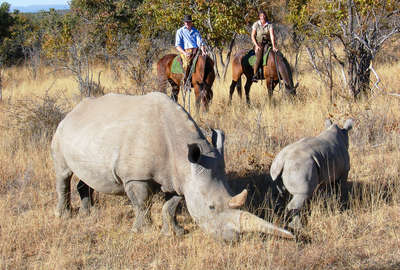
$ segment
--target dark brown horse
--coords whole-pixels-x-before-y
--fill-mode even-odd
[[[213,96],[212,87],[215,77],[214,67],[214,63],[212,59],[208,56],[204,56],[200,54],[198,57],[194,71],[192,74],[191,85],[194,89],[196,100],[196,108],[198,112],[200,106],[200,102],[203,104],[206,111]],[[183,79],[184,73],[173,73],[171,68],[174,58],[178,55],[174,54],[167,54],[159,60],[157,64],[157,68],[160,91],[164,92],[166,91],[167,81],[171,84],[172,88],[172,92],[171,96],[176,102],[178,99],[178,95],[179,93],[181,80]]]
[[[269,101],[271,101],[274,88],[278,84],[280,80],[285,84],[286,93],[292,95],[296,95],[296,89],[299,84],[293,85],[292,72],[289,63],[280,52],[275,53],[273,50],[270,50],[266,63],[263,67],[263,72],[268,90]],[[237,53],[234,57],[232,65],[232,82],[230,86],[230,90],[229,103],[231,103],[233,92],[234,94],[235,86],[241,99],[242,95],[242,91],[241,76],[243,73],[246,77],[245,91],[247,104],[250,104],[249,94],[252,83],[253,71],[253,67],[249,64],[247,52],[245,49]]]

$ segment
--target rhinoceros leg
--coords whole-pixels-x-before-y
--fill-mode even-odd
[[[130,181],[125,184],[125,191],[133,206],[135,210],[136,217],[132,229],[133,232],[139,232],[143,230],[151,224],[149,199],[150,195],[150,188],[149,184],[145,181]]]
[[[56,208],[55,211],[56,216],[60,217],[64,216],[69,217],[71,214],[71,209],[70,194],[71,196],[70,184],[72,176],[72,171],[65,166],[56,166],[58,165],[56,162],[55,166],[56,178],[56,188],[58,196],[58,203]]]
[[[162,210],[163,226],[161,230],[161,233],[165,235],[169,235],[170,233],[170,226],[171,224],[172,228],[176,235],[181,235],[184,233],[184,229],[176,223],[176,209],[179,203],[182,199],[182,197],[180,196],[174,196],[166,202],[163,206]]]
[[[80,196],[81,201],[81,205],[80,210],[79,210],[81,214],[88,215],[90,212],[90,208],[93,204],[93,192],[94,190],[81,180],[80,180],[78,184],[77,185],[77,189]]]
[[[347,182],[349,171],[348,171],[344,173],[343,174],[339,179],[339,183],[342,184],[342,185],[347,183]]]
[[[308,194],[294,194],[293,197],[287,206],[287,209],[292,220],[291,221],[288,225],[291,228],[296,230],[301,229],[302,225],[301,226],[300,215],[300,210],[303,206],[305,201],[310,197]]]

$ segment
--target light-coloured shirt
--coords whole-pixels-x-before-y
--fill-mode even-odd
[[[192,27],[190,31],[184,26],[180,28],[176,31],[175,46],[176,47],[180,46],[182,49],[197,48],[198,48],[204,45],[203,41],[199,32],[196,28]]]
[[[256,41],[259,43],[261,43],[263,38],[264,37],[268,39],[268,40],[270,39],[270,35],[269,33],[270,29],[272,26],[272,24],[268,22],[264,25],[263,26],[261,20],[259,20],[255,22],[252,27],[253,31],[255,28],[256,32]]]

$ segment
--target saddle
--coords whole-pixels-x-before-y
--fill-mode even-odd
[[[249,65],[252,67],[253,67],[256,61],[256,58],[254,49],[252,49],[247,52],[247,53],[242,59],[242,65]],[[258,78],[264,79],[263,68],[263,66],[265,66],[267,62],[268,58],[271,48],[270,46],[266,46],[264,55],[263,56],[262,63],[261,63],[257,72],[258,74]]]
[[[178,55],[173,59],[171,67],[171,72],[174,74],[184,74],[183,64],[180,55]],[[194,68],[197,62],[198,57],[194,57],[191,66],[191,68]]]
[[[182,60],[180,56],[178,54],[173,60],[171,67],[171,72],[175,74],[183,74],[184,72]]]

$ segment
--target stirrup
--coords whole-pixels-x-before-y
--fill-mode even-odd
[[[253,81],[251,82],[257,83],[259,79],[257,76],[258,75],[254,75],[251,80]]]

